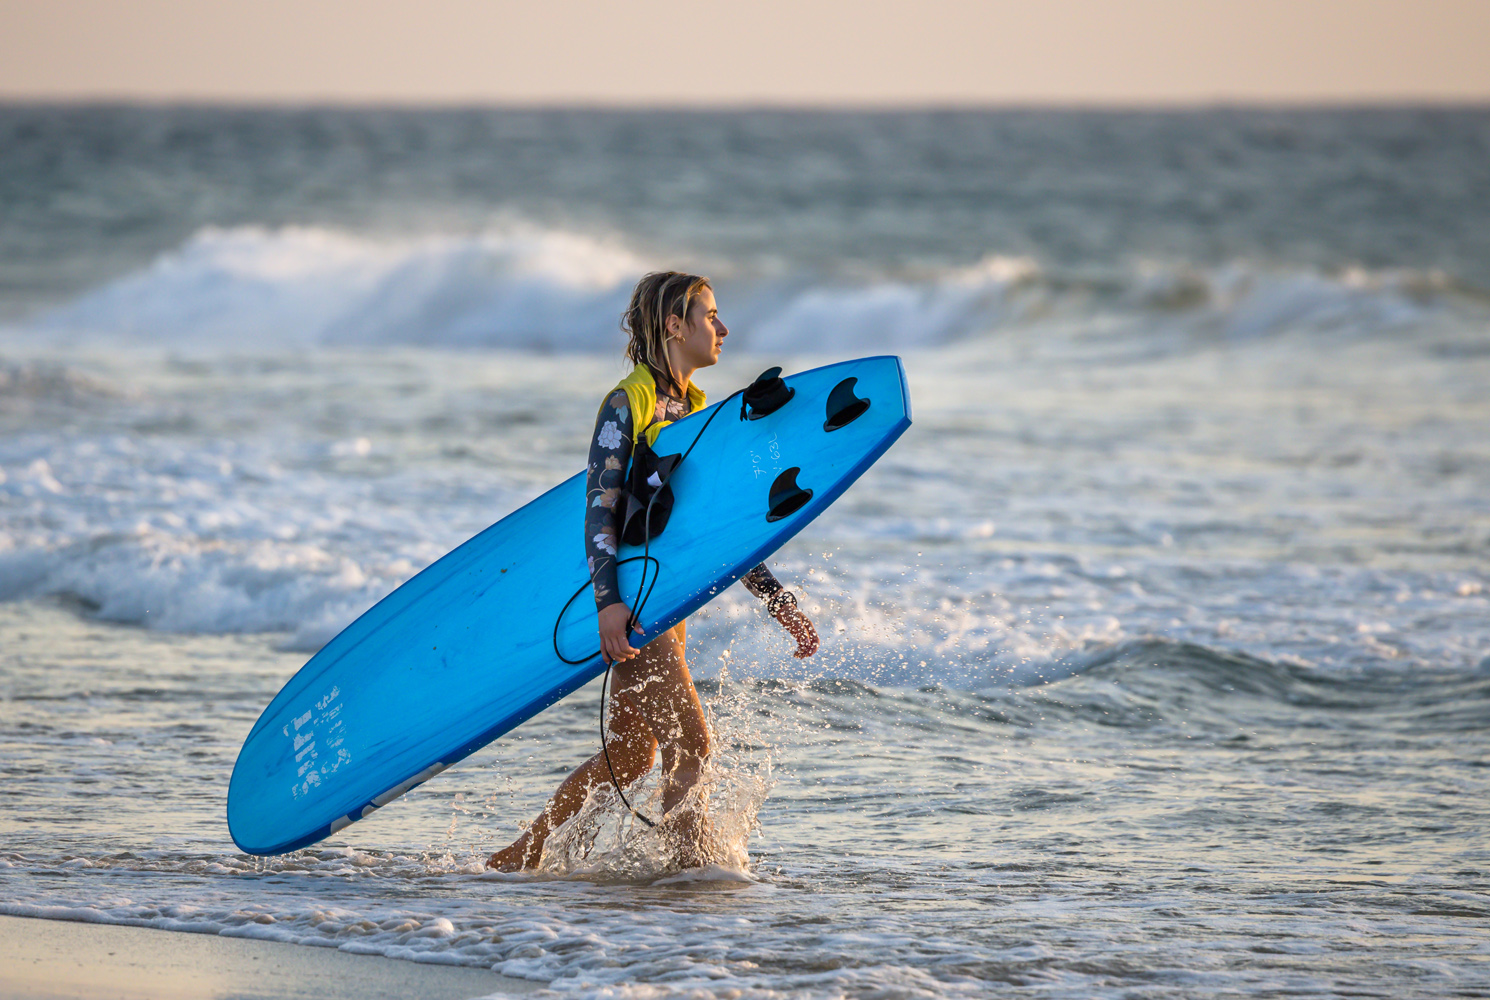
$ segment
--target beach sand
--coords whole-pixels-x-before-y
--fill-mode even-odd
[[[0,916],[0,995],[9,1000],[54,1000],[61,997],[88,1000],[202,1000],[209,997],[266,1000],[336,997],[352,1000],[408,1000],[463,1000],[495,994],[528,994],[540,988],[540,984],[505,977],[487,970],[399,961],[378,956],[353,955],[337,950],[205,934],[182,933],[144,928]]]

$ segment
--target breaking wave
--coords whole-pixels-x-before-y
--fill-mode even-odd
[[[112,338],[148,344],[230,350],[343,345],[410,345],[550,351],[600,351],[616,347],[618,318],[637,275],[665,265],[616,240],[560,230],[518,226],[479,235],[378,240],[322,228],[206,228],[147,267],[33,319],[26,327],[50,340]],[[1236,264],[1215,268],[1139,263],[1118,274],[1065,273],[1025,258],[991,255],[972,265],[916,275],[884,275],[853,280],[806,274],[792,281],[741,274],[727,279],[727,311],[746,347],[758,350],[891,350],[938,345],[1054,316],[1125,315],[1210,337],[1246,340],[1291,330],[1338,329],[1366,332],[1412,325],[1446,301],[1469,301],[1476,295],[1438,272],[1346,270],[1334,274]]]

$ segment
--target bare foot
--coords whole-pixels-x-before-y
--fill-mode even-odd
[[[531,844],[531,834],[526,832],[513,843],[513,844],[491,855],[485,866],[502,872],[517,872],[536,868],[541,857],[541,844],[534,850]]]

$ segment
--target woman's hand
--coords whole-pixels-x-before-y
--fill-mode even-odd
[[[625,603],[615,602],[601,609],[599,613],[599,631],[602,655],[608,663],[626,660],[637,655],[638,651],[630,645],[627,626],[631,616],[631,610]],[[633,630],[640,634],[643,630],[639,623]]]
[[[791,604],[784,604],[771,614],[788,632],[797,643],[797,650],[793,652],[794,657],[801,659],[812,655],[819,649],[819,637],[810,619],[798,608]]]

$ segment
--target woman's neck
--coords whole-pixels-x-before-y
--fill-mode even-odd
[[[654,383],[655,390],[660,394],[675,398],[681,398],[686,396],[686,389],[674,384],[674,380],[669,372],[647,362],[645,366],[650,373]]]
[[[675,387],[678,391],[686,394],[686,387],[690,384],[692,375],[697,369],[681,362],[677,351],[669,344],[667,354],[671,369],[671,375],[676,381]]]

